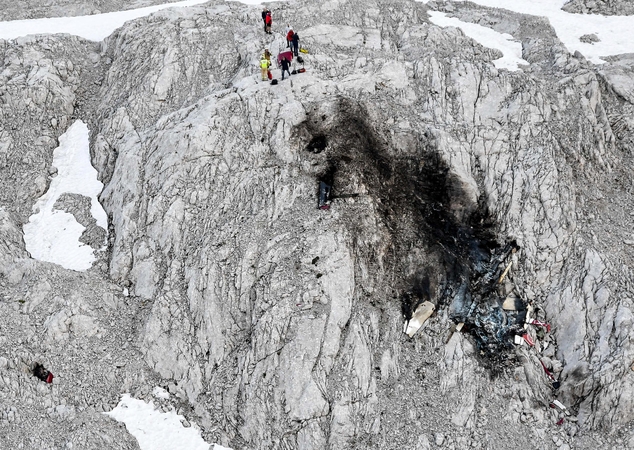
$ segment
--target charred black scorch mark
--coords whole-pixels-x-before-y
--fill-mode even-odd
[[[393,250],[390,262],[399,276],[403,314],[408,319],[420,303],[427,300],[434,302],[437,309],[445,307],[454,321],[465,324],[464,330],[472,335],[483,355],[496,359],[504,356],[504,351],[512,346],[513,336],[520,331],[521,313],[503,311],[502,304],[504,299],[498,281],[515,244],[495,235],[495,227],[482,198],[475,202],[469,198],[462,181],[452,173],[430,139],[420,135],[415,149],[407,153],[393,151],[380,132],[368,122],[369,113],[360,105],[345,98],[330,111],[330,120],[324,120],[322,114],[316,114],[299,127],[298,133],[305,143],[306,155],[313,162],[316,185],[329,184],[331,198],[351,196],[362,186],[373,197],[385,224],[390,231]]]

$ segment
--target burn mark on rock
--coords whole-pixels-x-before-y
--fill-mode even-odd
[[[475,199],[465,188],[465,182],[453,174],[429,137],[419,136],[417,146],[406,154],[392,150],[384,134],[369,121],[370,113],[360,104],[349,99],[341,99],[329,108],[329,120],[325,122],[309,118],[296,129],[297,136],[304,141],[317,180],[333,186],[333,198],[337,198],[337,192],[357,192],[363,188],[373,200],[390,235],[391,253],[389,264],[393,265],[403,313],[407,320],[419,304],[427,300],[433,302],[437,308],[448,308],[450,317],[457,323],[462,322],[488,360],[504,358],[505,350],[512,346],[513,334],[518,331],[518,314],[504,311],[496,283],[511,249],[517,245],[495,234],[495,225],[486,207],[486,198]],[[315,143],[325,141],[323,152],[314,152]]]
[[[318,154],[325,150],[328,144],[326,136],[322,135],[317,135],[310,141],[306,149],[311,152]]]

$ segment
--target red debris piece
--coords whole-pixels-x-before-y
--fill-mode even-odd
[[[557,421],[556,424],[556,425],[560,426],[563,425],[564,421],[564,418],[563,417]]]
[[[52,383],[53,378],[53,374],[45,368],[42,364],[38,363],[34,363],[32,370],[32,374],[39,379],[47,383]]]
[[[535,345],[534,341],[528,333],[527,333],[522,336],[522,337],[527,343],[531,347]]]
[[[540,361],[540,362],[547,376],[553,381],[555,381],[555,377],[553,375],[547,368],[541,360]]]
[[[535,319],[531,319],[528,323],[533,325],[545,327],[548,333],[549,332],[551,331],[551,325],[545,322],[541,322],[541,321]]]

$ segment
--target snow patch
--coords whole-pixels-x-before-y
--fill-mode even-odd
[[[208,444],[203,439],[199,428],[194,424],[187,428],[183,426],[184,417],[173,411],[165,413],[155,409],[153,402],[148,403],[133,398],[128,394],[124,394],[116,408],[105,414],[120,422],[125,423],[127,429],[137,440],[141,450],[231,450],[216,444]]]
[[[156,386],[153,390],[153,395],[157,398],[165,399],[169,399],[170,395],[166,389]]]
[[[429,11],[430,19],[434,24],[444,27],[451,26],[459,28],[469,37],[475,40],[484,46],[490,48],[498,49],[502,52],[503,57],[492,61],[498,69],[507,69],[513,71],[520,70],[519,64],[528,65],[529,63],[522,58],[522,46],[520,42],[513,41],[513,36],[506,33],[500,33],[490,28],[473,23],[463,22],[456,18],[450,18],[445,13],[434,11]]]
[[[38,199],[33,208],[34,214],[29,218],[29,222],[23,226],[26,249],[34,259],[58,264],[68,269],[83,271],[89,269],[96,258],[91,247],[80,242],[79,239],[85,229],[72,214],[54,209],[55,203],[61,195],[66,193],[82,195],[91,198],[91,213],[99,227],[108,230],[107,216],[97,198],[104,186],[97,178],[97,171],[91,166],[89,147],[89,130],[84,122],[78,119],[59,139],[59,146],[54,150],[52,166],[58,169],[57,176],[52,179],[48,191]]]
[[[558,37],[572,54],[577,50],[590,61],[596,64],[600,64],[605,62],[601,57],[630,53],[634,53],[634,16],[611,16],[576,14],[566,12],[561,9],[568,0],[469,0],[475,3],[487,7],[500,8],[527,15],[542,16],[548,18]],[[589,43],[580,41],[581,37],[588,34],[596,34],[600,42]],[[457,2],[463,0],[451,0]]]
[[[193,6],[208,2],[210,0],[187,0],[183,1],[152,6],[130,10],[84,16],[48,18],[0,22],[0,39],[14,39],[18,37],[37,34],[56,34],[65,33],[82,37],[92,41],[102,41],[118,28],[123,26],[125,22],[149,15],[155,12],[168,8]],[[238,2],[252,5],[261,4],[261,1],[253,0],[237,0]]]

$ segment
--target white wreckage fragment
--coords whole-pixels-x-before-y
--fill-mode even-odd
[[[411,338],[422,326],[428,319],[435,310],[435,305],[429,301],[426,301],[418,306],[411,318],[405,325],[404,332]]]
[[[562,403],[557,400],[553,400],[552,403],[560,409],[560,410],[565,411],[567,409]]]
[[[521,299],[520,299],[516,297],[507,297],[503,303],[502,308],[506,311],[517,311],[521,309],[522,309],[522,304]]]

